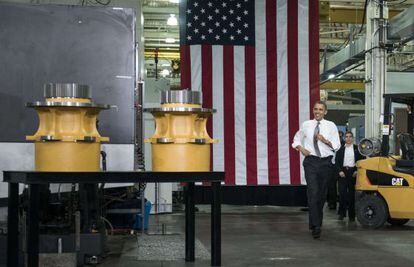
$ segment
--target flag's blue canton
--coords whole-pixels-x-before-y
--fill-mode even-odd
[[[197,44],[228,45],[254,45],[255,34],[254,31],[255,27],[254,20],[254,0],[225,0],[221,1],[215,0],[190,0],[181,6],[180,12],[181,22],[180,28],[181,32],[181,43],[190,45]]]

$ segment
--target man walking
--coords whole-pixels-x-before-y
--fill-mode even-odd
[[[336,171],[336,167],[334,166],[334,171],[332,171],[332,175],[328,183],[328,191],[327,200],[328,206],[330,210],[336,210],[338,198],[338,189],[337,185],[338,181],[338,172]],[[341,147],[343,146],[345,142],[344,143],[343,137],[344,133],[342,131],[338,131],[339,136],[341,145]],[[335,154],[332,160],[333,165],[336,165],[335,164]]]
[[[332,159],[334,154],[340,147],[340,142],[338,132],[336,125],[332,122],[324,119],[324,117],[327,113],[327,105],[322,101],[317,101],[314,105],[313,110],[314,120],[309,120],[304,122],[299,130],[295,135],[293,142],[292,147],[301,152],[305,158],[303,162],[305,173],[305,177],[307,184],[307,192],[309,212],[309,227],[314,238],[319,238],[321,234],[321,230],[323,215],[323,207],[326,200],[328,182],[332,174],[333,168]]]
[[[339,216],[338,220],[343,220],[347,212],[348,212],[349,221],[351,222],[355,221],[355,187],[357,171],[356,164],[357,160],[363,159],[363,157],[359,152],[356,145],[353,144],[353,133],[349,131],[345,135],[345,145],[341,147],[338,151],[336,155],[336,164],[337,172],[339,175],[339,179],[338,183],[339,187],[339,211],[338,209]]]

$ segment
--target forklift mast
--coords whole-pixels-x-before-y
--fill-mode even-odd
[[[391,118],[392,114],[392,103],[397,103],[406,104],[408,107],[408,112],[407,131],[410,135],[414,133],[414,116],[413,112],[414,102],[414,94],[385,94],[384,97],[384,107],[383,126],[388,125],[388,130],[383,128],[382,137],[381,155],[388,158],[389,152],[389,136],[392,130],[392,122]]]

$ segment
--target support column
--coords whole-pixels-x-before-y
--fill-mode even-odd
[[[381,114],[383,114],[383,94],[385,93],[386,73],[386,50],[384,46],[386,39],[386,30],[385,25],[388,19],[388,9],[384,0],[379,0],[377,1],[368,1],[368,5],[366,11],[366,50],[368,51],[365,56],[366,79],[365,102],[365,137],[375,137],[380,138],[382,135],[382,127]]]

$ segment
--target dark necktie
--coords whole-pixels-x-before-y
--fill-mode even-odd
[[[314,131],[314,138],[313,140],[315,152],[318,157],[321,157],[321,154],[318,146],[318,142],[317,135],[318,135],[320,131],[319,124],[320,126],[320,122],[318,121]]]

